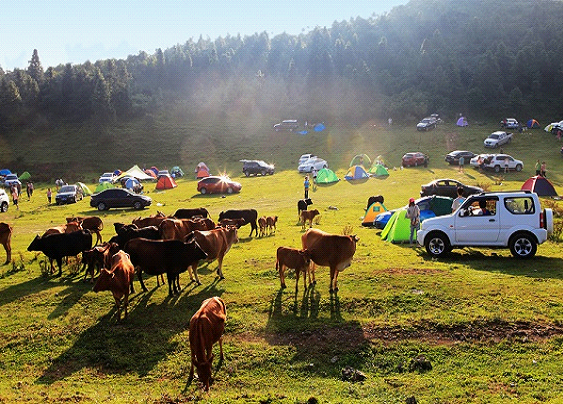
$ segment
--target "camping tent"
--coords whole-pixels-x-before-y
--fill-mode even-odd
[[[360,165],[367,169],[371,166],[371,159],[365,154],[357,154],[351,161],[349,167],[355,166],[356,165]]]
[[[81,182],[77,182],[77,185],[81,188],[84,195],[87,196],[92,195],[92,192],[87,185]]]
[[[534,176],[526,180],[522,186],[520,190],[528,190],[534,192],[540,196],[557,196],[557,193],[553,185],[547,178],[540,176]]]
[[[178,166],[174,166],[171,170],[170,173],[173,177],[173,178],[182,177],[184,176],[184,173],[182,169]]]
[[[316,181],[317,184],[330,184],[335,183],[339,181],[339,179],[333,171],[328,168],[324,168],[320,170],[319,170],[317,174]]]
[[[395,243],[408,242],[410,235],[410,219],[406,217],[406,209],[399,209],[394,213],[381,233],[381,239]]]
[[[116,179],[117,180],[126,176],[135,178],[140,181],[147,180],[154,180],[154,177],[151,176],[147,174],[141,169],[136,165],[135,165],[126,171],[121,173]]]
[[[0,172],[0,176],[6,176],[12,173],[11,172],[9,169],[1,169]]]
[[[369,175],[363,167],[359,165],[351,166],[344,178],[348,181],[360,180],[369,178]]]
[[[527,128],[534,129],[540,128],[540,125],[538,121],[534,119],[529,119],[526,124]]]
[[[207,166],[204,162],[200,162],[196,167],[195,171],[197,180],[198,179],[205,178],[211,175],[208,167]]]
[[[112,183],[108,181],[104,181],[104,182],[99,183],[95,189],[94,193],[98,193],[106,189],[111,188],[115,188],[115,187]]]
[[[160,190],[169,189],[175,188],[177,185],[173,178],[169,175],[161,175],[158,180],[157,184],[156,185],[156,189]]]
[[[370,168],[369,173],[373,176],[379,178],[384,178],[390,175],[388,171],[383,165],[379,164],[375,164]]]
[[[158,178],[157,177],[157,176],[154,172],[154,171],[150,169],[146,169],[145,171],[144,169],[144,173],[150,176],[154,179]]]
[[[362,223],[362,226],[367,227],[374,227],[375,225],[375,218],[380,214],[388,210],[386,208],[382,203],[378,202],[373,202],[375,203],[371,204],[367,210]]]
[[[319,123],[314,126],[314,131],[318,132],[322,131],[327,127],[324,124],[320,123]]]
[[[462,116],[457,121],[457,126],[464,127],[468,126],[468,122],[466,118]]]
[[[27,180],[31,179],[31,174],[28,172],[26,171],[19,176],[19,180],[23,181],[27,181]]]

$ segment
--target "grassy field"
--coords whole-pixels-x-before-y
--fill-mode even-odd
[[[114,222],[124,222],[161,211],[170,214],[180,207],[206,207],[215,221],[222,209],[255,207],[261,215],[279,215],[277,234],[250,239],[248,225],[239,231],[240,240],[226,256],[223,269],[226,280],[219,281],[215,275],[216,262],[200,269],[201,286],[187,284],[187,275],[180,277],[184,289],[179,296],[169,297],[165,286],[157,288],[155,279],[147,280],[148,292],[133,294],[128,320],[117,324],[110,292],[96,294],[71,265],[63,269],[63,278],[48,277],[39,267],[43,257],[25,251],[34,236],[52,225],[63,224],[65,216],[98,214],[85,200],[69,206],[47,206],[45,192],[47,184],[39,184],[30,202],[23,196],[19,212],[12,207],[0,219],[13,225],[13,263],[0,268],[0,402],[91,402],[172,403],[199,401],[221,402],[285,403],[326,402],[403,403],[413,395],[419,403],[449,403],[560,402],[563,392],[563,253],[558,242],[552,240],[539,247],[536,258],[524,262],[512,258],[508,250],[469,249],[455,250],[447,259],[431,260],[423,249],[382,242],[377,231],[359,226],[368,196],[383,194],[387,208],[401,207],[420,191],[420,185],[436,178],[453,178],[495,190],[519,189],[538,158],[547,161],[548,175],[559,191],[562,187],[560,145],[552,136],[536,130],[520,135],[504,150],[525,162],[525,171],[500,177],[467,168],[463,174],[443,161],[444,153],[457,148],[483,152],[482,141],[495,127],[458,128],[448,124],[425,134],[406,127],[386,128],[369,124],[357,129],[335,129],[306,136],[276,133],[251,147],[223,139],[231,154],[223,163],[214,153],[218,141],[208,145],[212,171],[224,170],[244,185],[241,193],[224,197],[197,195],[195,179],[181,179],[176,189],[160,192],[146,185],[154,205],[143,211],[113,210],[99,214],[105,222],[104,240],[112,236]],[[291,270],[285,290],[281,290],[274,265],[277,246],[299,247],[303,231],[297,222],[296,201],[303,197],[303,178],[294,168],[299,154],[312,151],[326,158],[342,179],[348,162],[358,152],[383,156],[391,171],[387,180],[374,179],[355,185],[342,181],[332,186],[315,188],[310,194],[321,215],[316,227],[338,234],[349,228],[360,237],[353,265],[340,274],[338,295],[328,294],[328,268],[317,269],[317,286],[295,292]],[[213,384],[208,394],[199,390],[196,382],[188,384],[190,357],[187,323],[202,301],[209,296],[221,296],[227,304],[227,324],[224,344],[225,360],[218,368],[217,346]],[[273,160],[281,170],[269,177],[241,177],[239,159],[251,157]],[[429,168],[399,169],[401,154],[417,149],[431,154]],[[362,383],[342,380],[342,370],[346,365],[365,373]]]

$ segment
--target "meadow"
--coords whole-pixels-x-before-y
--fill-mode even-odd
[[[418,196],[420,185],[437,178],[452,178],[493,190],[516,190],[533,172],[537,158],[547,161],[549,177],[560,191],[563,181],[559,141],[540,130],[521,133],[504,151],[525,162],[524,171],[500,176],[466,167],[463,173],[443,162],[445,153],[456,148],[483,152],[482,141],[496,126],[459,128],[447,123],[430,132],[418,132],[411,126],[386,127],[372,123],[354,129],[338,127],[305,136],[288,133],[271,134],[252,146],[224,138],[230,157],[210,164],[212,171],[224,170],[243,185],[240,195],[199,195],[190,173],[200,157],[188,153],[182,160],[187,176],[179,180],[177,188],[161,192],[144,184],[154,203],[144,211],[120,210],[98,212],[89,206],[89,199],[67,206],[46,205],[45,190],[53,184],[38,183],[30,201],[23,195],[18,211],[12,206],[0,219],[13,225],[13,262],[0,268],[0,402],[102,402],[151,403],[211,402],[292,403],[403,403],[413,396],[418,403],[449,403],[560,402],[563,397],[563,255],[558,238],[541,245],[534,260],[515,260],[508,250],[471,249],[455,250],[446,259],[432,260],[422,248],[382,241],[377,230],[360,227],[368,196],[382,194],[389,209],[404,206],[410,196]],[[114,234],[112,224],[161,211],[171,215],[178,207],[206,207],[215,221],[222,209],[256,208],[260,216],[278,215],[277,233],[263,237],[248,237],[249,225],[239,230],[240,241],[227,254],[223,263],[224,281],[215,277],[216,262],[200,268],[201,287],[189,283],[187,274],[181,275],[182,293],[173,297],[151,277],[146,282],[149,292],[133,294],[128,319],[118,324],[110,292],[96,294],[72,264],[63,268],[63,278],[55,278],[41,271],[42,256],[25,250],[35,235],[73,215],[99,215],[104,221],[104,241]],[[303,196],[303,176],[295,170],[298,155],[309,151],[326,158],[341,179],[354,154],[382,155],[389,167],[390,177],[352,184],[345,181],[313,189],[310,195],[321,216],[314,226],[333,233],[352,232],[360,237],[352,266],[340,274],[338,294],[328,293],[328,268],[317,268],[317,285],[295,291],[292,270],[287,277],[288,289],[281,290],[275,266],[275,251],[278,246],[299,247],[303,229],[297,221],[296,201]],[[202,300],[219,295],[227,304],[227,322],[224,342],[225,360],[219,366],[217,346],[213,375],[215,379],[208,394],[198,388],[197,379],[188,384],[190,357],[187,324]],[[238,159],[254,157],[274,161],[279,169],[273,176],[243,178]],[[400,169],[400,157],[404,152],[419,150],[431,155],[429,167]],[[347,365],[364,373],[364,381],[343,380],[342,371]],[[97,173],[83,174],[93,187]],[[560,201],[542,201],[560,210]],[[216,143],[206,151],[213,159]]]

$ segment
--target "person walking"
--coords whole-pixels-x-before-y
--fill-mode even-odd
[[[540,174],[542,177],[546,177],[546,163],[544,160],[541,165],[541,169]]]
[[[409,241],[410,245],[412,245],[416,235],[415,232],[419,230],[420,226],[420,208],[415,203],[415,199],[410,197],[409,203],[406,214],[406,217],[410,219],[410,236]]]
[[[18,205],[19,198],[19,194],[17,189],[18,188],[14,186],[12,189],[12,193],[11,191],[13,201],[13,205],[16,206],[16,209],[19,210],[19,203]]]
[[[308,199],[309,196],[308,195],[310,183],[309,178],[308,176],[305,176],[304,183],[304,199]]]

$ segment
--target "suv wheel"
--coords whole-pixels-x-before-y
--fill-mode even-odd
[[[6,202],[2,202],[1,206],[0,207],[0,211],[3,212],[7,212],[8,208],[8,203]]]
[[[266,171],[264,169],[262,172],[261,170],[261,175],[264,176],[266,175]]]
[[[142,205],[140,201],[136,201],[134,204],[134,209],[138,210],[142,209]]]
[[[107,207],[105,203],[104,202],[100,202],[97,207],[99,211],[102,211],[107,210]]]
[[[425,241],[425,247],[428,253],[433,257],[441,257],[445,255],[452,250],[450,246],[447,238],[444,234],[440,233],[433,233],[428,236]]]
[[[494,167],[494,171],[497,173],[500,172],[500,167],[499,165],[495,165]]]
[[[519,163],[518,165],[516,165],[515,169],[518,173],[519,172],[522,170],[522,167]]]
[[[200,191],[202,195],[205,195],[207,192],[207,190],[204,186]]]
[[[512,237],[509,242],[510,251],[514,257],[527,259],[533,257],[537,250],[537,244],[532,236],[524,233],[520,233],[522,234],[517,234]]]

